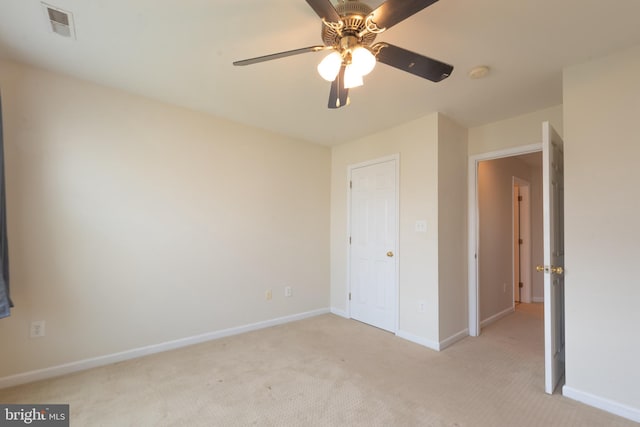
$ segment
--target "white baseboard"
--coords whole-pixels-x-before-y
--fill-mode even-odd
[[[480,326],[481,328],[486,326],[510,314],[514,312],[514,308],[513,307],[509,307],[509,308],[490,317],[486,319],[481,321]]]
[[[404,331],[400,330],[396,332],[396,336],[421,345],[436,351],[440,351],[440,343],[426,339]]]
[[[111,354],[72,362],[47,368],[31,371],[0,378],[0,389],[50,378],[119,362],[192,345],[229,336],[235,335],[291,322],[329,313],[329,309],[318,309],[310,311],[240,326],[188,337]]]
[[[344,310],[333,307],[331,307],[330,311],[331,313],[344,318],[351,318],[346,314],[348,313]]]
[[[396,333],[396,336],[421,345],[433,350],[437,351],[441,351],[457,342],[466,337],[469,336],[468,329],[465,329],[439,342],[432,341],[401,330]]]
[[[544,297],[534,297],[533,296],[532,301],[535,303],[544,303]]]
[[[439,346],[439,350],[443,350],[448,347],[461,340],[469,336],[469,332],[468,328],[465,329],[445,339],[440,341]]]
[[[563,395],[574,400],[581,402],[588,405],[634,421],[640,423],[640,408],[635,408],[604,398],[585,392],[573,388],[569,386],[565,385],[562,390]]]

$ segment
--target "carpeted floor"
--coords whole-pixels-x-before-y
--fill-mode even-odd
[[[638,426],[632,422],[581,404],[559,395],[547,396],[543,391],[543,336],[541,320],[534,314],[518,311],[485,328],[481,337],[465,339],[442,352],[435,352],[359,322],[326,315],[74,374],[0,391],[0,403],[70,403],[72,426],[440,426]]]
[[[515,306],[516,311],[520,311],[534,316],[539,319],[543,322],[544,320],[544,303],[516,303]]]

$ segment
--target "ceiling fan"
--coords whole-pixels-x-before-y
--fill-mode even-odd
[[[363,85],[363,76],[372,71],[378,61],[429,80],[438,82],[450,76],[453,70],[453,66],[384,42],[373,43],[377,35],[434,3],[439,0],[387,0],[374,10],[366,4],[358,0],[342,0],[334,7],[330,0],[305,0],[322,20],[321,34],[324,45],[311,46],[234,62],[233,65],[243,66],[305,53],[332,50],[318,65],[318,71],[325,80],[332,81],[328,104],[328,108],[339,108],[349,104],[349,89]]]

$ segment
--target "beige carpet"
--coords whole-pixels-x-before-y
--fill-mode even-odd
[[[536,317],[542,321],[543,321],[544,317],[544,303],[516,303],[515,306],[516,311],[520,311],[531,315]]]
[[[543,393],[542,323],[538,317],[520,310],[487,327],[480,338],[467,338],[442,352],[435,352],[364,324],[330,315],[326,315],[62,377],[0,391],[0,403],[70,403],[72,426],[502,426],[638,426],[632,422],[581,404],[558,395],[548,396]]]

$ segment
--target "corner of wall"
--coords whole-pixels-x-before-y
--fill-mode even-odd
[[[454,343],[459,335],[466,336],[467,332],[463,332],[468,324],[467,268],[467,174],[468,130],[443,114],[439,114],[438,119],[438,324],[440,341]]]

